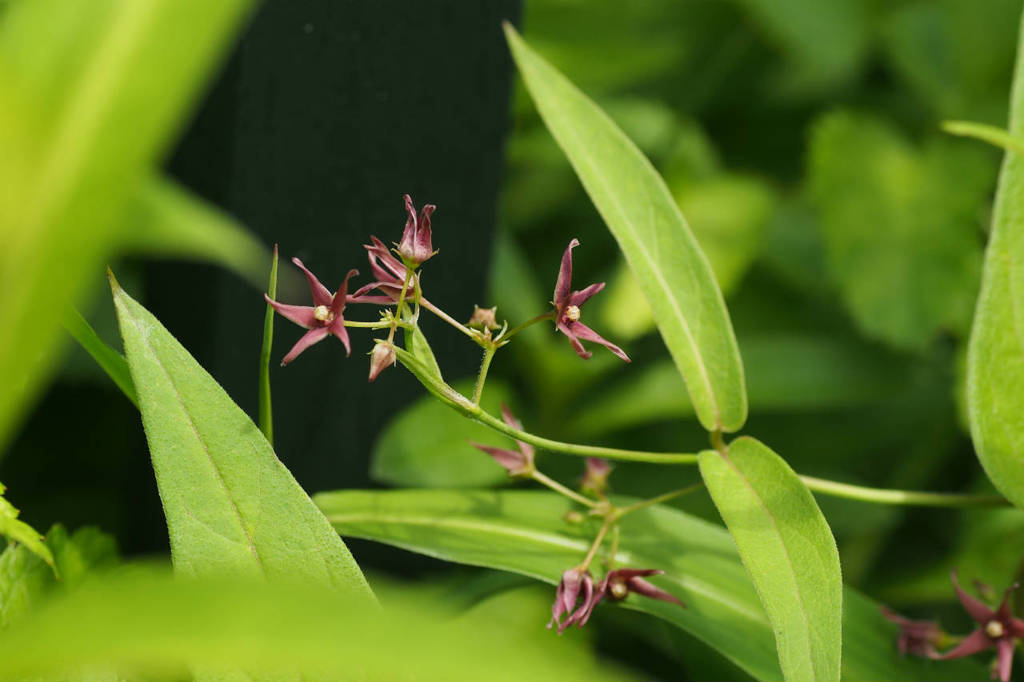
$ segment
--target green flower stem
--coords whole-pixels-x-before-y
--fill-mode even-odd
[[[607,532],[614,522],[610,516],[605,518],[604,522],[601,527],[588,553],[581,564],[577,568],[581,571],[587,571],[597,551],[601,545]]]
[[[344,327],[379,329],[391,328],[393,325],[397,327],[409,328],[413,325],[404,322],[392,320],[390,321],[384,321],[368,322],[344,320]]]
[[[479,405],[486,379],[491,362],[498,347],[490,343],[484,350],[483,356],[474,391],[473,400],[474,404]]]
[[[258,411],[259,427],[269,443],[273,446],[273,429],[271,387],[269,373],[269,368],[272,349],[273,328],[275,311],[271,305],[267,304],[264,325],[264,331],[260,359],[258,381]],[[278,274],[278,247],[275,243],[273,251],[268,287],[268,296],[272,299],[276,299],[276,294]]]
[[[579,493],[568,488],[537,470],[533,470],[530,475],[531,479],[572,500],[589,508],[597,507],[597,503],[584,496]]]
[[[406,270],[402,288],[400,294],[394,316],[390,323],[390,329],[387,341],[388,344],[392,344],[397,326],[397,324],[401,319],[405,304],[405,300],[409,284],[414,274],[413,269],[406,263]]]
[[[1010,506],[1010,502],[999,495],[980,495],[926,492],[872,488],[848,484],[807,476],[799,477],[810,490],[822,494],[870,503],[903,506],[914,506],[960,508],[972,508]]]
[[[618,519],[632,512],[651,506],[663,503],[676,498],[681,497],[704,487],[703,481],[644,500],[632,504],[615,510],[615,517]]]
[[[512,328],[500,337],[502,341],[506,341],[519,332],[539,322],[546,320],[550,320],[554,318],[555,312],[551,311],[537,316]]]
[[[467,336],[477,342],[477,336],[471,329],[460,323],[438,308],[426,299],[421,299],[420,304],[435,315],[460,331]]]

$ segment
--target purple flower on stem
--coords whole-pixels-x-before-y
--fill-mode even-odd
[[[1024,637],[1024,620],[1014,617],[1010,609],[1009,598],[1016,585],[1007,589],[999,606],[994,611],[979,600],[964,592],[958,584],[956,572],[952,571],[951,578],[958,597],[965,610],[980,625],[951,650],[937,657],[941,660],[965,657],[994,647],[997,652],[997,667],[993,672],[993,680],[997,675],[1002,682],[1009,682],[1016,639]]]
[[[590,285],[583,290],[571,291],[572,263],[572,249],[579,245],[578,239],[572,239],[564,252],[554,291],[552,304],[555,308],[555,322],[557,329],[568,337],[576,353],[583,359],[589,359],[592,354],[583,347],[580,339],[601,344],[626,362],[631,361],[622,349],[603,338],[593,330],[579,321],[581,314],[580,308],[589,298],[603,289],[605,285],[603,282]]]
[[[593,579],[589,571],[574,567],[564,572],[558,586],[555,601],[552,607],[552,617],[547,626],[548,630],[555,624],[560,635],[565,629],[574,624],[581,626],[585,623],[592,608],[591,603],[594,597],[594,586]],[[564,615],[566,620],[561,620]]]
[[[429,203],[423,206],[418,219],[411,198],[407,193],[404,197],[405,206],[408,216],[402,239],[398,247],[398,252],[404,261],[414,268],[418,266],[433,256],[437,252],[432,249],[432,238],[430,216],[437,207]]]
[[[407,271],[403,263],[391,253],[387,246],[376,237],[371,235],[371,244],[365,245],[372,274],[376,281],[366,285],[357,290],[352,297],[360,302],[383,304],[391,304],[399,298]],[[416,281],[414,277],[409,284],[407,295],[415,290]],[[368,292],[376,288],[386,296],[369,296]]]
[[[571,572],[579,569],[572,569],[564,574],[557,593],[553,611],[556,616],[571,610],[570,616],[559,626],[559,633],[569,626],[574,624],[581,627],[587,623],[594,609],[606,596],[613,601],[622,601],[631,593],[636,593],[646,597],[675,604],[685,609],[684,603],[670,593],[655,586],[643,578],[647,576],[664,574],[664,571],[655,569],[619,569],[608,572],[595,589],[587,590],[590,595],[575,611],[570,608],[571,604],[565,601],[567,592],[573,585],[567,580]],[[557,619],[553,617],[552,623]]]
[[[882,605],[880,609],[883,616],[888,620],[898,625],[900,630],[897,642],[898,649],[901,655],[909,654],[926,658],[938,658],[938,653],[936,647],[944,640],[946,635],[940,626],[936,622],[910,620]]]
[[[612,469],[611,465],[605,460],[596,458],[586,457],[585,469],[580,486],[583,492],[596,497],[604,497],[608,489],[608,478]]]
[[[488,446],[472,442],[473,446],[490,455],[497,462],[508,471],[510,476],[528,476],[534,469],[535,449],[530,445],[522,441],[516,440],[519,451],[503,448]],[[502,415],[505,422],[514,429],[522,430],[522,424],[511,412],[507,405],[502,404]]]
[[[287,365],[306,349],[333,334],[344,344],[348,355],[351,351],[349,337],[344,325],[343,312],[348,299],[347,290],[349,279],[358,274],[358,270],[350,270],[334,295],[304,266],[298,258],[292,258],[293,263],[302,270],[306,277],[313,297],[314,306],[300,306],[283,304],[273,300],[264,293],[264,298],[279,314],[308,330],[282,360],[282,366]]]

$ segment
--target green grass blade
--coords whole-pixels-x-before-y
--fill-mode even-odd
[[[67,308],[63,322],[65,329],[96,362],[129,400],[138,408],[138,401],[128,365],[123,355],[116,351],[103,341],[84,317],[75,308]]]
[[[269,443],[273,447],[273,426],[271,389],[269,369],[272,350],[273,330],[275,311],[268,303],[265,315],[262,346],[261,350],[259,370],[259,422],[260,428]],[[272,299],[276,300],[278,264],[279,259],[278,246],[274,245],[267,294]]]
[[[568,158],[583,185],[619,245],[649,303],[663,339],[686,382],[698,418],[707,430],[736,431],[745,423],[747,408],[743,369],[730,319],[710,265],[663,180],[647,159],[604,112],[526,44],[509,24],[505,31],[515,61],[547,127]]]

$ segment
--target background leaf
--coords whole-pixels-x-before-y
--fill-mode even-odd
[[[700,472],[715,504],[726,523],[773,626],[782,670],[787,680],[839,680],[842,645],[842,583],[838,552],[829,527],[811,494],[788,465],[766,446],[749,437],[741,437],[729,444],[727,454],[706,450],[699,455]]]
[[[350,553],[275,454],[259,429],[153,316],[111,281],[127,358],[138,394],[140,409],[170,535],[172,557],[177,571],[190,577],[217,574],[257,575],[324,585],[366,596],[371,592]]]
[[[967,368],[967,401],[973,442],[980,462],[995,486],[1018,507],[1024,507],[1024,412],[1020,409],[1024,396],[1024,340],[1020,337],[1024,318],[1024,217],[1020,212],[1024,202],[1024,157],[1009,152],[1004,159],[995,203],[991,234],[985,258],[984,274],[969,345]],[[1015,136],[1024,135],[1024,49],[1019,48],[1017,67],[1011,98],[1011,111],[1008,133]]]
[[[685,222],[665,184],[646,158],[608,117],[561,74],[529,48],[510,26],[505,29],[515,60],[544,121],[574,167],[580,179],[619,244],[651,306],[665,342],[688,386],[699,420],[708,430],[738,430],[746,419],[746,399],[742,366],[728,314],[709,264]]]
[[[372,539],[445,560],[520,573],[556,585],[564,569],[581,561],[596,531],[596,521],[582,526],[567,523],[562,518],[574,505],[558,495],[534,491],[342,491],[317,494],[314,499],[342,535]],[[621,605],[656,616],[696,636],[758,680],[782,680],[770,623],[737,555],[735,546],[724,528],[661,505],[636,512],[624,518],[618,560],[625,566],[662,568],[667,575],[651,579],[683,600],[689,608],[631,597]],[[941,665],[899,656],[895,648],[895,628],[881,617],[876,604],[849,588],[845,591],[843,679],[848,681],[961,680],[985,676],[984,668],[969,661],[945,662]],[[593,614],[598,623],[606,611],[615,607],[604,603]],[[536,613],[538,625],[551,617],[549,608]]]

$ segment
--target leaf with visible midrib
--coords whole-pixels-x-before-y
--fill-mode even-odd
[[[709,264],[661,177],[639,150],[601,110],[560,73],[528,47],[511,26],[506,24],[506,34],[516,63],[544,121],[573,166],[581,182],[619,244],[648,301],[664,341],[685,381],[699,419],[707,430],[736,431],[744,424],[747,409],[743,370],[732,326],[719,288]]]
[[[705,451],[699,454],[700,471],[710,493],[737,546],[741,558],[756,588],[774,629],[780,664],[786,680],[826,682],[839,680],[842,642],[842,584],[838,550],[828,525],[810,492],[788,465],[765,445],[749,437],[741,437],[729,444],[727,454],[723,455],[716,451]]]
[[[995,202],[991,235],[986,253],[980,294],[976,309],[967,355],[967,402],[973,442],[981,464],[997,489],[1020,508],[1024,506],[1024,393],[1024,245],[1024,156],[1009,152],[1004,159]],[[1010,136],[1024,136],[1024,49],[1018,48],[1018,59],[1011,100]]]
[[[514,572],[555,584],[565,569],[580,562],[596,532],[597,520],[581,526],[565,522],[564,515],[576,505],[557,495],[541,491],[399,490],[395,491],[341,491],[316,494],[313,498],[342,535],[371,539],[444,560]],[[656,506],[627,515],[622,521],[618,560],[623,566],[664,569],[666,574],[651,579],[686,602],[688,609],[631,595],[622,605],[657,616],[702,640],[749,674],[761,680],[782,680],[771,625],[725,529],[674,509]],[[881,616],[878,605],[850,588],[844,593],[843,636],[844,640],[843,679],[848,682],[957,681],[984,678],[985,667],[971,661],[949,661],[939,665],[897,654],[896,627]],[[616,504],[628,504],[631,500],[617,497]],[[606,600],[598,609],[611,609]]]
[[[111,282],[127,360],[132,374],[170,536],[173,563],[178,572],[193,576],[220,574],[248,574],[326,585],[358,594],[371,594],[363,575],[339,537],[277,457],[257,427],[213,379],[148,311],[121,290],[111,275]]]

